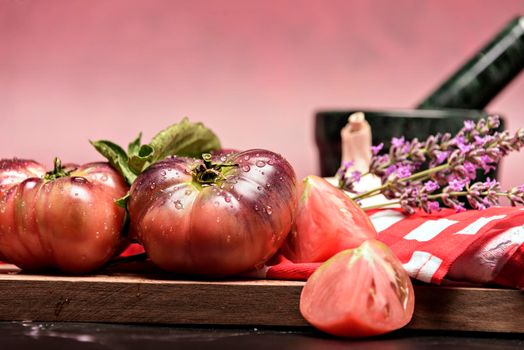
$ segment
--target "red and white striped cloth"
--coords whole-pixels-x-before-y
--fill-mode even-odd
[[[379,210],[368,213],[378,233],[378,239],[387,244],[397,256],[411,277],[424,282],[440,284],[444,281],[454,281],[483,284],[493,284],[524,289],[524,208],[506,207],[494,207],[482,211],[470,210],[459,213],[449,209],[430,214],[421,211],[407,217],[396,209]],[[250,275],[261,278],[306,280],[320,264],[316,263],[294,264],[281,255],[277,254],[266,266]]]

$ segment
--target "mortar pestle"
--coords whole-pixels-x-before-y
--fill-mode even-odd
[[[513,19],[477,53],[473,56],[417,106],[417,109],[395,110],[370,110],[354,109],[317,112],[315,116],[315,139],[319,154],[321,176],[333,176],[339,167],[341,158],[341,144],[340,131],[347,123],[349,115],[362,110],[371,127],[374,145],[384,142],[384,151],[388,151],[390,138],[403,136],[407,139],[418,138],[422,141],[432,134],[447,132],[454,134],[462,128],[465,120],[476,120],[486,117],[487,113],[482,109],[519,74],[524,67],[524,17],[520,16]],[[504,129],[504,121],[502,117],[500,130]],[[497,178],[496,171],[488,176]]]

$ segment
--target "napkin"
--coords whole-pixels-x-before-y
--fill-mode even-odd
[[[493,207],[483,210],[469,210],[459,213],[449,209],[444,209],[439,212],[429,214],[419,211],[411,215],[405,215],[398,209],[375,210],[369,213],[370,218],[378,233],[378,239],[388,245],[399,259],[408,273],[412,278],[423,282],[437,284],[456,282],[479,284],[494,284],[507,287],[524,289],[524,209],[513,207]],[[294,263],[285,258],[282,254],[278,253],[265,266],[246,275],[257,278],[300,280],[306,280],[321,263]]]

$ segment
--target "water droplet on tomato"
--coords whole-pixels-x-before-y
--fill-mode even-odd
[[[270,165],[274,165],[274,163],[275,163],[273,159],[269,159],[271,160],[268,160],[267,164]]]
[[[245,155],[244,157],[244,161],[245,159],[246,161],[250,159],[249,155]]]
[[[267,185],[266,183],[266,188],[269,190],[271,186],[269,183]]]
[[[254,208],[255,211],[258,211],[259,209],[258,205],[255,205]]]
[[[258,156],[261,154],[257,153],[255,155],[256,157],[260,157]]]
[[[155,185],[154,183],[150,185],[150,189],[153,190],[154,190],[156,186]]]
[[[260,191],[263,189],[262,186],[257,186],[257,189]]]
[[[178,209],[183,209],[183,205],[181,201],[179,200],[177,200],[173,203],[175,204],[175,208]]]
[[[243,164],[242,169],[244,172],[249,172],[250,170],[250,166],[248,165],[244,165]]]
[[[262,160],[258,160],[256,163],[256,166],[259,167],[264,167],[266,163]]]
[[[221,221],[220,217],[217,217],[216,220],[217,223],[220,223],[220,219]]]
[[[230,243],[231,239],[231,235],[227,235],[226,240],[227,243]]]
[[[166,170],[162,170],[161,173],[161,175],[165,177],[167,173]]]
[[[85,178],[83,177],[73,176],[75,177],[71,177],[71,182],[77,183],[79,184],[83,184],[88,182],[89,181]]]
[[[105,182],[108,180],[108,175],[106,174],[102,174],[100,178],[100,181]]]
[[[190,190],[186,190],[185,193],[186,196],[188,196],[193,192]]]
[[[220,161],[225,162],[227,160],[226,156],[221,156],[220,159]]]
[[[263,171],[260,173],[263,175],[265,175],[265,172]]]
[[[272,207],[268,205],[266,208],[266,211],[268,215],[272,215]]]

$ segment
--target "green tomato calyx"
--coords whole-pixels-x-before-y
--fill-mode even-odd
[[[203,153],[202,158],[203,162],[193,169],[193,177],[195,181],[202,185],[208,185],[215,184],[220,181],[225,180],[225,175],[226,169],[233,167],[237,167],[239,164],[223,163],[216,163],[212,161],[212,155],[208,153]]]
[[[53,170],[50,171],[46,173],[43,177],[43,178],[46,182],[49,181],[56,180],[56,179],[69,176],[75,169],[65,170],[67,169],[62,166],[61,160],[57,157],[55,157],[53,162],[54,166]]]

